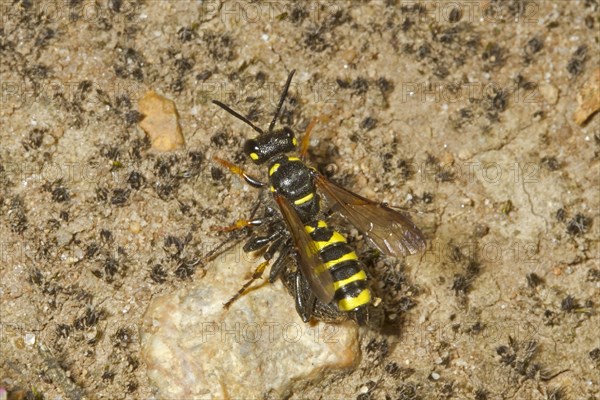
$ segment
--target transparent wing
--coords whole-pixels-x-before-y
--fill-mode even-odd
[[[275,199],[291,233],[297,250],[300,256],[299,265],[301,271],[318,299],[327,305],[333,300],[334,294],[333,280],[331,274],[325,267],[314,242],[306,231],[304,225],[291,205],[283,196],[275,196]]]
[[[341,214],[360,231],[369,243],[387,255],[397,257],[416,253],[426,248],[426,242],[424,236],[417,226],[405,215],[382,204],[371,201],[347,190],[328,180],[324,176],[316,174],[316,183],[333,209]]]

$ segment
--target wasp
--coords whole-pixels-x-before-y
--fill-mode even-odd
[[[336,184],[305,163],[310,134],[317,119],[309,123],[298,152],[298,142],[292,129],[286,125],[279,129],[274,129],[287,95],[295,70],[289,74],[272,120],[266,132],[256,126],[248,119],[216,99],[212,102],[256,131],[258,136],[245,142],[244,153],[257,165],[266,165],[268,170],[268,184],[250,175],[241,168],[223,159],[214,157],[215,161],[241,177],[252,187],[269,190],[273,200],[265,209],[262,217],[235,221],[233,225],[216,229],[224,231],[231,231],[248,227],[266,227],[264,234],[253,233],[242,248],[246,252],[263,251],[264,260],[234,297],[223,305],[227,308],[244,293],[255,280],[260,278],[274,256],[278,254],[271,267],[269,277],[271,283],[284,276],[295,298],[296,310],[304,322],[308,322],[319,308],[326,310],[334,309],[362,324],[368,322],[368,308],[373,300],[363,265],[354,250],[347,242],[346,238],[326,221],[326,215],[338,213],[358,229],[369,244],[387,256],[400,257],[414,254],[425,249],[426,242],[423,234],[408,216],[391,208],[386,204],[371,201]],[[282,274],[286,269],[286,261],[290,255],[296,260],[297,268],[293,274]]]

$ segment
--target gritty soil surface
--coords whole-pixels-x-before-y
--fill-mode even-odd
[[[293,398],[424,399],[597,399],[600,395],[600,327],[599,114],[582,126],[573,123],[577,95],[599,64],[598,1],[424,1],[302,2],[82,1],[4,1],[0,33],[1,129],[0,166],[0,388],[30,391],[46,398],[153,398],[153,390],[140,357],[139,324],[152,298],[202,279],[205,254],[225,238],[209,229],[249,215],[257,193],[210,160],[215,155],[240,164],[264,179],[266,172],[247,163],[241,146],[255,132],[210,103],[211,98],[230,104],[259,126],[267,127],[289,70],[298,70],[281,120],[301,135],[313,116],[319,117],[311,140],[310,163],[336,181],[366,197],[407,208],[428,239],[427,252],[402,260],[380,258],[349,228],[344,228],[366,264],[373,287],[386,313],[384,328],[363,331],[363,360],[354,372],[309,385]],[[154,152],[140,127],[137,101],[150,89],[176,102],[186,145],[171,154]]]

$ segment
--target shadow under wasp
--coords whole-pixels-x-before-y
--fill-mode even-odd
[[[369,317],[368,307],[372,302],[372,296],[367,284],[367,277],[362,263],[343,235],[327,224],[327,215],[338,213],[358,229],[369,244],[388,256],[399,257],[423,251],[426,246],[424,235],[409,217],[383,203],[373,202],[334,183],[304,162],[307,154],[310,135],[316,121],[315,117],[308,125],[300,147],[299,157],[294,154],[299,146],[291,127],[274,128],[282,110],[295,70],[289,74],[272,120],[266,132],[256,126],[248,119],[221,102],[213,99],[214,103],[258,132],[258,137],[245,141],[244,152],[256,165],[268,165],[268,184],[249,175],[241,168],[225,160],[214,157],[215,161],[241,177],[252,187],[270,190],[273,202],[265,207],[262,217],[254,219],[255,209],[250,219],[239,220],[230,226],[216,229],[223,231],[233,231],[245,228],[261,227],[261,233],[254,232],[243,246],[245,252],[263,251],[264,260],[256,269],[252,276],[223,307],[227,308],[245,292],[255,280],[259,279],[275,255],[278,254],[271,267],[268,281],[273,282],[280,277],[294,296],[296,309],[303,321],[308,322],[313,316],[330,318],[341,315],[349,316],[361,324],[365,324]],[[289,256],[297,262],[295,270],[288,264]]]

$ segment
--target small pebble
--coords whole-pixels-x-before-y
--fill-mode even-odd
[[[471,151],[467,149],[461,149],[458,154],[458,158],[461,160],[467,160],[471,158],[473,156]]]
[[[443,166],[451,166],[454,162],[454,157],[451,152],[447,151],[444,151],[441,156],[440,159],[440,164]]]
[[[152,148],[162,152],[166,152],[176,150],[184,145],[184,140],[179,122],[179,117],[174,102],[160,95],[153,91],[148,91],[139,101],[139,110],[144,116],[139,124],[149,137],[151,141]]]
[[[141,225],[136,220],[129,225],[129,231],[135,234],[139,233],[141,230]]]
[[[62,228],[60,228],[56,233],[55,235],[57,246],[61,247],[70,243],[73,237],[73,233],[66,230]]]
[[[353,63],[356,58],[357,54],[355,50],[353,49],[346,49],[348,50],[343,50],[340,54],[341,58],[348,64]]]
[[[591,76],[581,89],[577,96],[578,107],[573,116],[574,121],[579,125],[583,125],[590,117],[600,109],[600,68],[596,68],[592,73]]]
[[[555,276],[559,276],[562,275],[562,268],[559,266],[552,268],[552,272]]]
[[[460,203],[462,207],[472,206],[473,204],[473,200],[469,198],[465,197],[464,197],[460,199]]]
[[[539,85],[539,89],[540,93],[544,99],[547,103],[553,105],[557,103],[559,95],[559,90],[554,86],[548,83],[544,82],[543,82]]]
[[[475,225],[474,230],[474,236],[478,238],[484,237],[484,236],[488,234],[489,230],[489,228],[487,225],[478,223],[478,224]]]
[[[35,344],[36,338],[35,334],[31,333],[26,333],[24,337],[24,342],[26,346],[31,347]]]

